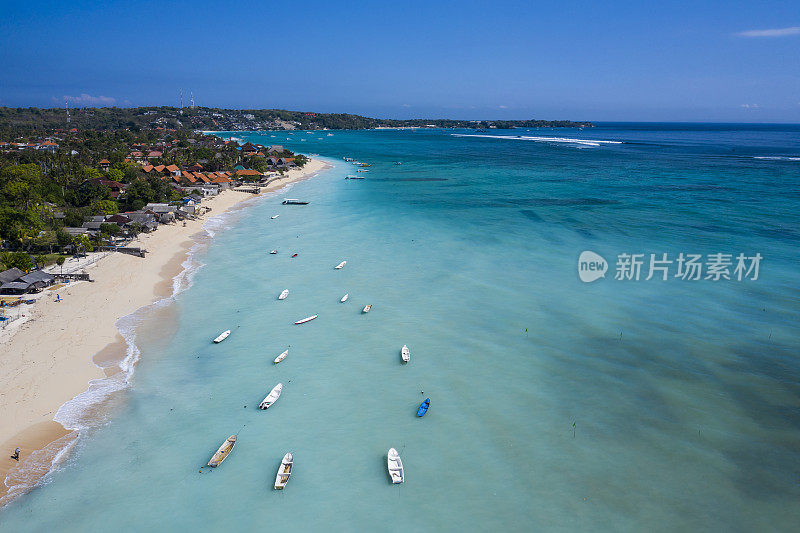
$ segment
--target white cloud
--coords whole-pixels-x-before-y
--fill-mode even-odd
[[[509,107],[505,105],[499,105],[498,107],[501,109],[506,109]]]
[[[750,30],[737,33],[736,35],[740,37],[780,37],[800,34],[800,26],[791,27],[759,30]]]
[[[741,107],[745,109],[751,109],[756,110],[754,109],[759,109],[759,105],[757,104],[741,104],[740,108]]]
[[[92,96],[84,93],[79,96],[71,96],[65,95],[62,99],[75,106],[108,106],[116,104],[116,99],[112,97],[102,96]]]

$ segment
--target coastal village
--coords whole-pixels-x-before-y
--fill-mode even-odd
[[[145,257],[146,249],[134,245],[137,235],[158,231],[159,225],[184,223],[208,213],[207,200],[231,189],[256,194],[289,171],[304,166],[307,159],[278,145],[242,144],[211,135],[163,129],[129,137],[129,142],[121,142],[117,133],[80,132],[72,129],[55,131],[45,136],[34,135],[0,141],[0,236],[3,242],[0,257],[0,327],[4,328],[22,314],[9,312],[15,306],[32,303],[43,290],[58,284],[90,278],[83,268],[88,252],[118,252]]]

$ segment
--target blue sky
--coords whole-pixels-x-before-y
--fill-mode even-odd
[[[426,1],[384,2],[150,2],[14,2],[0,0],[0,106],[63,106],[66,96],[74,105],[178,105],[178,90],[193,91],[197,105],[239,108],[281,108],[327,112],[348,112],[382,117],[521,118],[652,121],[800,122],[800,4],[797,0],[748,2],[711,1],[679,2]]]

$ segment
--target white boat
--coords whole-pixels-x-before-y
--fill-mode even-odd
[[[362,309],[362,313],[366,313],[370,312],[371,308],[372,308],[372,304],[368,304]]]
[[[347,261],[345,261],[347,260],[343,261],[336,266],[335,269],[341,269],[346,265]]]
[[[404,345],[401,350],[401,357],[404,362],[408,363],[410,360],[411,356],[409,348],[405,345]]]
[[[305,323],[315,319],[318,317],[318,314],[316,314],[297,321],[293,324],[297,325]]]
[[[260,409],[264,410],[268,408],[275,403],[281,394],[282,390],[282,383],[278,383],[270,392],[261,403],[259,406]]]
[[[288,482],[292,471],[293,461],[293,457],[292,453],[286,453],[283,458],[276,477],[274,488],[280,490],[284,488]]]
[[[346,302],[349,297],[349,293],[347,294],[345,294],[340,300],[341,304],[342,303]]]
[[[231,330],[226,330],[213,340],[214,343],[219,343],[226,339],[231,333]]]
[[[278,298],[279,300],[283,300],[287,298],[289,294],[289,290],[288,289],[284,289],[280,294]]]
[[[274,363],[277,364],[279,363],[286,358],[289,352],[289,350],[287,349],[274,359]]]
[[[273,254],[277,254],[277,250],[271,250],[269,253],[275,255]]]
[[[276,214],[272,216],[271,219],[275,219],[279,217],[279,214]]]
[[[402,461],[396,449],[390,448],[387,455],[387,469],[393,484],[399,484],[404,482],[404,470]]]

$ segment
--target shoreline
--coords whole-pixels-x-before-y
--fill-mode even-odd
[[[149,251],[145,259],[114,252],[86,268],[95,282],[76,282],[45,293],[36,304],[29,317],[0,347],[0,408],[4,414],[0,424],[0,508],[33,487],[64,458],[84,426],[77,420],[88,414],[92,421],[114,393],[125,389],[138,357],[138,350],[126,340],[118,321],[173,296],[182,290],[186,279],[179,279],[189,267],[185,264],[193,248],[212,235],[204,229],[210,220],[241,208],[245,202],[277,191],[290,184],[307,179],[330,167],[323,160],[311,159],[303,169],[294,170],[256,194],[230,190],[203,201],[212,211],[183,224],[162,225],[153,233],[140,235],[135,243]],[[18,463],[9,457],[17,445],[21,450],[21,459]],[[57,294],[63,298],[61,302],[54,301]],[[64,421],[71,415],[75,420]],[[58,414],[62,423],[55,420]]]

